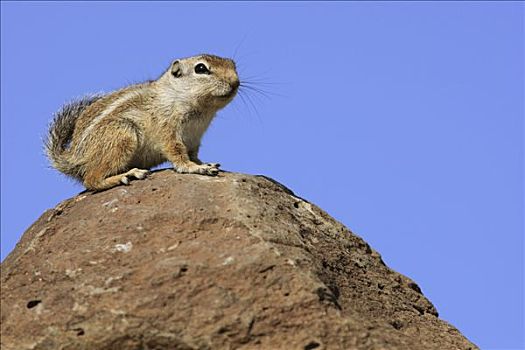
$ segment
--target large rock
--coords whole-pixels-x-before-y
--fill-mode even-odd
[[[298,197],[281,185],[265,177],[228,173],[215,177],[195,175],[178,175],[169,170],[154,173],[148,179],[99,193],[82,193],[45,212],[25,233],[16,248],[1,265],[1,346],[2,350],[45,349],[411,349],[477,349],[457,329],[439,319],[435,308],[423,295],[415,282],[385,266],[380,257],[368,244],[314,205]]]

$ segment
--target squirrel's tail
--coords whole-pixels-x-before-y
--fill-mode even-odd
[[[90,95],[70,102],[64,105],[54,116],[53,120],[50,125],[47,137],[45,141],[45,150],[52,166],[58,170],[66,174],[77,178],[80,176],[79,172],[78,165],[72,163],[67,151],[71,141],[77,120],[81,113],[90,105],[102,97],[101,95]]]

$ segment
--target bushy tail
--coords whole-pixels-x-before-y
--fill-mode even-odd
[[[45,149],[48,157],[53,167],[62,172],[70,176],[78,177],[78,170],[76,165],[71,163],[66,152],[68,148],[72,138],[76,122],[83,110],[103,96],[99,95],[90,95],[70,102],[64,105],[54,116],[53,120],[50,125],[47,137],[45,141]]]

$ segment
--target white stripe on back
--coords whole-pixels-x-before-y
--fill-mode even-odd
[[[79,147],[83,144],[85,140],[95,126],[106,117],[111,114],[114,110],[131,99],[136,96],[136,91],[132,90],[127,92],[123,95],[118,98],[114,101],[101,113],[94,118],[86,129],[83,131],[81,139],[79,143]]]

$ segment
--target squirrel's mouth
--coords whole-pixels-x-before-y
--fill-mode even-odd
[[[230,91],[220,96],[220,98],[227,99],[232,98],[237,92],[238,88],[234,87],[232,87]]]

